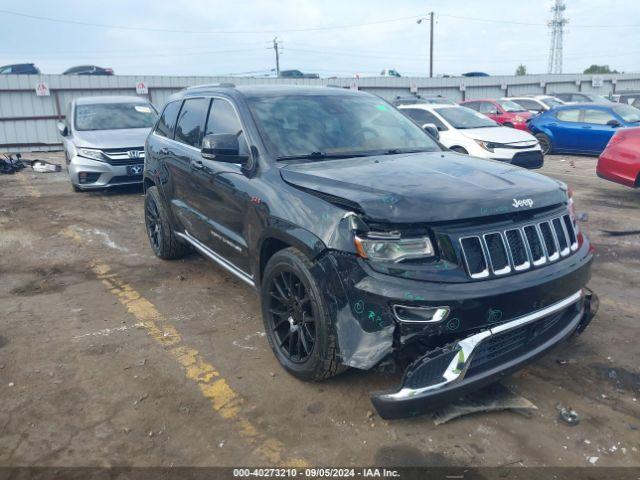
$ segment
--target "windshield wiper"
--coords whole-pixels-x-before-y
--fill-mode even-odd
[[[306,160],[304,159],[313,160],[338,159],[359,157],[368,156],[363,153],[329,153],[318,151],[305,154],[282,156],[276,158],[277,161],[288,160],[299,160],[297,159]]]
[[[420,149],[412,148],[414,149],[408,148],[403,149],[401,148],[394,148],[386,151],[379,155],[389,155],[402,154],[415,153],[428,152],[432,152],[435,150],[424,148]]]

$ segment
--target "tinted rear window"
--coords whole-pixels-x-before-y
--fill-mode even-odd
[[[157,115],[151,104],[129,103],[114,103],[109,104],[77,105],[75,111],[75,129],[79,131],[98,130],[108,130],[141,128],[151,128],[156,121]]]
[[[168,104],[166,106],[157,125],[155,133],[162,136],[169,138],[173,138],[173,132],[175,125],[179,109],[180,109],[181,103],[180,101],[176,101]]]

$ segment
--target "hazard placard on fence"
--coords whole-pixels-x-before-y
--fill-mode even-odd
[[[36,85],[35,89],[37,97],[38,96],[50,96],[50,91],[48,85],[44,82],[40,82]]]
[[[139,95],[144,95],[148,94],[148,87],[145,82],[141,81],[136,84],[136,93]]]

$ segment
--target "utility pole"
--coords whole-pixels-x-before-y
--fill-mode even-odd
[[[434,13],[433,11],[429,13],[430,17],[430,44],[429,67],[429,77],[432,78],[433,76],[433,61],[434,27]]]
[[[276,36],[273,40],[273,48],[275,52],[276,70],[276,76],[279,77],[280,75],[279,53],[279,48],[278,39]]]
[[[429,55],[429,78],[433,77],[433,54],[434,32],[434,12],[429,12],[430,26],[430,32]],[[416,23],[421,24],[427,18],[419,18]]]

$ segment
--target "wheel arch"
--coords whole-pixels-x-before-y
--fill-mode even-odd
[[[268,229],[265,230],[258,245],[256,263],[256,286],[261,283],[264,270],[270,258],[279,251],[291,247],[296,248],[311,260],[315,259],[327,248],[322,240],[310,232],[287,222],[277,219],[273,219]]]

